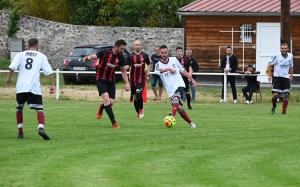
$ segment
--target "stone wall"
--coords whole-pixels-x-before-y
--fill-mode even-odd
[[[143,47],[143,51],[150,55],[154,53],[154,46],[163,44],[167,45],[170,51],[170,55],[174,56],[176,55],[175,50],[176,46],[183,46],[183,42],[184,32],[183,28],[150,28],[128,27],[119,27],[97,26],[75,25],[59,23],[24,15],[21,15],[17,25],[18,31],[16,34],[17,38],[23,38],[26,44],[29,38],[39,38],[40,48],[41,52],[48,56],[48,59],[53,68],[61,68],[65,57],[67,57],[74,46],[92,44],[98,44],[102,43],[107,44],[113,44],[118,39],[123,39],[128,43],[127,50],[131,52],[133,51],[133,42],[138,38],[142,43]],[[7,34],[10,12],[6,11],[0,10],[0,57],[4,57],[8,58],[10,54],[9,47],[9,39]]]

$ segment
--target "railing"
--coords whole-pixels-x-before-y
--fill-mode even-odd
[[[223,99],[225,103],[226,101],[227,95],[227,76],[268,76],[269,75],[264,74],[258,74],[248,75],[244,74],[232,73],[226,75],[225,73],[193,73],[193,75],[198,75],[219,76],[224,76],[224,84],[223,90],[224,94],[224,98]],[[59,83],[60,85],[59,74],[69,73],[67,74],[73,73],[88,74],[92,74],[95,72],[83,71],[60,71],[58,68],[57,70],[52,72],[56,73],[56,98],[58,101],[59,97],[60,90]],[[7,73],[10,71],[8,70],[0,70],[0,73]],[[293,77],[300,77],[300,74],[294,74]],[[114,72],[117,74],[121,74],[121,72],[119,70],[118,72]],[[150,74],[155,74],[152,72],[150,72]],[[16,74],[19,71],[15,71]]]

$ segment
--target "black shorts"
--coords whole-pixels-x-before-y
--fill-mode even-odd
[[[109,97],[109,98],[114,99],[115,99],[116,91],[115,83],[114,81],[110,81],[105,79],[101,79],[96,81],[96,84],[98,91],[100,97],[103,93],[108,93]]]
[[[184,92],[185,90],[185,92],[189,92],[189,85],[190,87],[189,81],[187,77],[184,76],[182,77],[185,84]]]
[[[143,83],[138,83],[138,84],[134,86],[135,85],[131,86],[131,95],[135,95],[136,94],[136,90],[141,90],[141,93],[143,93],[144,88],[145,84]]]
[[[27,102],[28,106],[29,104],[30,109],[43,110],[43,106],[42,95],[36,95],[30,92],[25,92],[23,93],[17,93],[16,96],[17,105],[16,108],[18,109],[23,108],[25,103]]]
[[[273,77],[272,85],[273,83],[272,90],[273,94],[274,92],[281,93],[289,93],[290,91],[290,82],[289,78],[277,77]]]
[[[179,104],[182,106],[184,104],[183,99],[183,94],[184,88],[183,87],[179,87],[175,92],[169,99],[172,105],[174,104],[174,99],[175,97],[179,98]]]

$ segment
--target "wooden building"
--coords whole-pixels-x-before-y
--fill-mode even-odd
[[[185,36],[185,48],[191,48],[193,51],[193,55],[198,61],[200,68],[199,72],[220,72],[219,61],[220,57],[225,55],[226,46],[233,46],[233,52],[239,61],[239,70],[243,70],[248,64],[255,64],[257,69],[264,73],[267,63],[275,53],[280,52],[280,18],[281,4],[280,0],[197,0],[197,1],[179,9],[178,14],[184,24]],[[300,74],[300,0],[291,0],[290,12],[291,18],[291,49],[294,56],[294,73]]]

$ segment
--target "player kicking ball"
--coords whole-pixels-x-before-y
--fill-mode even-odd
[[[174,117],[176,115],[177,111],[184,120],[189,123],[190,127],[192,128],[196,128],[196,126],[188,116],[184,109],[182,108],[183,104],[183,102],[182,97],[185,86],[185,84],[182,78],[181,74],[182,74],[191,80],[193,87],[197,86],[194,80],[190,75],[182,66],[176,58],[177,57],[168,57],[168,49],[166,45],[161,45],[160,48],[161,59],[155,66],[155,73],[159,75],[163,83],[168,95],[170,101],[172,105],[172,110],[173,111],[168,114]]]

